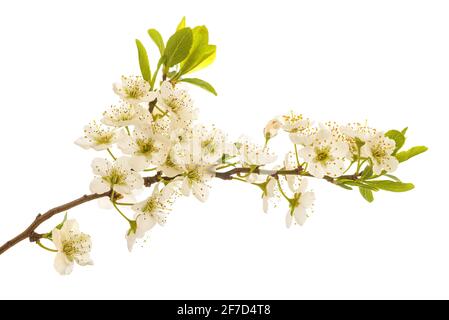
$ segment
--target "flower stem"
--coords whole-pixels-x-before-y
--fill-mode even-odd
[[[111,197],[110,198],[112,203],[114,207],[120,215],[130,223],[131,221],[118,207],[114,199],[115,195],[115,191],[113,190],[111,194]]]
[[[134,203],[126,203],[116,202],[116,205],[123,206],[132,206],[136,204]]]
[[[44,245],[38,240],[37,242],[36,240],[36,244],[40,247],[46,250],[46,251],[53,252],[58,252],[58,250],[52,249],[49,248]]]
[[[278,187],[281,193],[286,200],[290,202],[291,200],[285,193],[281,185],[279,178],[275,180],[277,180]]]
[[[114,156],[114,155],[108,147],[107,151],[109,154],[113,159],[114,160],[118,159]]]
[[[297,146],[298,145],[294,144],[295,156],[298,167],[302,167],[301,166],[299,159]]]

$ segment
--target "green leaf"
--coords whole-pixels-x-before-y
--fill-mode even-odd
[[[391,130],[387,132],[386,131],[385,136],[395,141],[396,146],[394,152],[393,150],[393,155],[395,155],[400,148],[404,145],[405,141],[405,136],[399,131],[395,130]]]
[[[186,17],[184,16],[181,20],[177,27],[176,31],[178,31],[186,27]]]
[[[401,180],[397,177],[393,175],[389,174],[382,174],[385,176],[397,182],[401,182]]]
[[[165,59],[165,63],[166,67],[171,67],[183,61],[189,54],[192,44],[193,39],[192,30],[189,28],[183,28],[171,36],[168,41],[164,53]]]
[[[396,157],[399,162],[404,162],[413,157],[427,151],[428,149],[427,147],[423,146],[416,146],[406,151],[403,151],[396,154]]]
[[[149,61],[146,49],[140,41],[141,40],[136,39],[136,44],[138,51],[138,55],[140,68],[142,76],[146,81],[150,81],[151,79],[151,74]]]
[[[344,189],[349,190],[354,190],[352,188],[343,184],[337,183],[336,185]]]
[[[405,135],[408,129],[408,127],[406,127],[401,131],[402,135],[406,136]]]
[[[149,35],[158,48],[161,56],[164,54],[165,46],[163,39],[160,33],[155,29],[149,29],[148,32]]]
[[[345,185],[360,187],[361,187],[372,190],[373,191],[378,191],[379,189],[377,187],[370,185],[367,183],[359,181],[351,180],[345,180],[341,182]]]
[[[411,183],[406,183],[398,182],[387,180],[376,180],[374,181],[366,181],[366,183],[379,189],[380,189],[393,192],[405,192],[414,189],[414,185]]]
[[[363,180],[371,177],[373,174],[372,166],[366,166],[363,172],[362,171],[361,179]]]
[[[216,57],[216,51],[215,49],[214,53],[202,62],[196,67],[189,72],[191,73],[196,72],[207,67],[215,61]]]
[[[370,203],[374,201],[373,191],[363,187],[359,187],[359,191],[362,196],[366,201],[370,202]]]
[[[179,81],[189,83],[197,86],[217,96],[217,92],[216,91],[213,87],[212,85],[205,81],[197,78],[184,78]]]
[[[179,76],[186,74],[192,71],[211,56],[215,55],[216,50],[216,46],[214,45],[204,45],[206,46],[201,46],[197,48],[193,51],[185,61],[181,68],[179,72]]]
[[[207,44],[209,40],[209,36],[208,29],[204,26],[198,26],[192,29],[193,39],[192,47],[188,57],[181,63],[181,67],[179,72],[177,78],[192,71],[205,61],[210,58],[216,54],[216,46]]]
[[[206,26],[197,26],[192,29],[193,37],[193,41],[192,50],[198,47],[205,45],[207,45],[209,41],[209,34],[208,30]]]

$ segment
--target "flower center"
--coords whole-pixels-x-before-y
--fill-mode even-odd
[[[112,168],[110,171],[108,176],[102,178],[108,182],[112,185],[119,185],[124,183],[126,179],[127,174],[118,168]]]
[[[201,146],[206,152],[211,154],[215,153],[216,149],[216,146],[212,138],[209,139],[204,141],[202,141]]]
[[[187,178],[192,181],[197,181],[195,182],[201,181],[201,176],[198,170],[196,169],[192,170],[187,173]]]
[[[143,154],[150,155],[153,153],[158,151],[158,148],[155,146],[154,141],[155,140],[148,138],[150,139],[137,139],[136,142],[137,145],[139,150],[139,153]]]
[[[328,147],[324,147],[326,148],[315,148],[315,162],[325,163],[334,159],[332,157],[330,154],[330,148]]]
[[[146,213],[151,213],[157,209],[158,208],[158,204],[157,200],[153,197],[150,197],[147,201],[142,209],[143,212]]]
[[[167,157],[166,162],[165,160],[165,165],[170,168],[176,168],[177,166],[172,159],[170,153]]]
[[[143,92],[141,88],[137,85],[133,85],[128,87],[124,90],[128,98],[137,99],[143,96]]]
[[[63,242],[63,248],[62,250],[69,260],[73,260],[76,256],[81,255],[83,255],[89,252],[91,247],[90,242],[90,237],[87,235],[82,233],[80,234],[72,235],[69,239]]]
[[[93,138],[96,144],[100,145],[103,144],[110,144],[114,136],[114,133],[112,132],[103,132],[103,133],[96,135]]]
[[[371,151],[374,158],[378,163],[380,163],[382,159],[386,156],[386,152],[384,148],[383,149],[380,145],[373,147]]]

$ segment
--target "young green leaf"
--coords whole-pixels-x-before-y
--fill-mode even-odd
[[[401,131],[402,135],[406,136],[405,135],[408,129],[408,127],[406,127]]]
[[[186,74],[192,71],[204,61],[216,53],[216,46],[214,45],[205,45],[199,47],[194,50],[184,62],[181,66],[179,73],[179,76]]]
[[[349,180],[340,180],[342,184],[352,186],[361,187],[372,190],[372,191],[376,191],[380,190],[378,188],[367,183],[361,181]]]
[[[394,156],[400,148],[404,145],[405,141],[405,136],[400,131],[394,130],[390,130],[385,133],[385,136],[395,141],[396,146],[394,151],[393,154]]]
[[[398,182],[387,180],[373,180],[369,181],[365,182],[370,185],[379,189],[380,189],[393,192],[405,192],[414,189],[414,185],[411,183],[406,183]]]
[[[401,182],[401,180],[397,177],[393,175],[389,174],[385,174],[383,175],[397,182]]]
[[[192,84],[197,86],[217,96],[217,92],[216,91],[213,87],[212,85],[205,81],[197,78],[183,78],[185,79],[181,79],[180,81]]]
[[[189,72],[191,73],[196,72],[207,67],[213,63],[215,61],[216,57],[216,49],[212,55],[211,55],[206,59],[202,62],[196,67]]]
[[[396,157],[399,162],[403,162],[415,156],[427,151],[428,149],[427,147],[423,146],[416,146],[409,149],[410,150],[400,152],[396,154]]]
[[[363,180],[369,178],[373,175],[373,171],[372,166],[368,165],[370,166],[366,166],[362,173],[361,178]]]
[[[181,20],[177,27],[176,31],[178,31],[186,27],[186,17],[184,16]]]
[[[336,183],[336,185],[344,189],[349,190],[353,190],[352,188],[346,185],[340,183]]]
[[[143,45],[140,40],[136,39],[136,45],[138,50],[138,54],[139,64],[142,76],[146,81],[150,81],[151,79],[151,73],[149,61],[146,49]]]
[[[359,187],[359,191],[362,196],[366,201],[370,202],[370,203],[374,201],[374,198],[372,190],[363,187]]]
[[[158,48],[161,56],[164,54],[165,45],[162,37],[160,33],[155,29],[149,29],[148,32],[149,35]]]
[[[183,61],[189,54],[192,44],[193,39],[192,30],[189,28],[183,28],[171,36],[168,41],[164,53],[165,59],[165,63],[166,67],[171,67]]]

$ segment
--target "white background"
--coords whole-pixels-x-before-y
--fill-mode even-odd
[[[356,191],[346,191],[320,181],[313,184],[317,198],[314,216],[302,227],[284,228],[285,207],[281,207],[265,216],[261,209],[260,194],[250,186],[234,182],[215,181],[208,203],[201,204],[193,198],[179,200],[165,228],[155,228],[147,245],[128,254],[124,238],[126,225],[116,213],[99,209],[95,202],[71,210],[70,215],[78,219],[83,230],[93,236],[95,267],[76,268],[70,277],[61,277],[53,269],[53,255],[25,241],[0,257],[0,298],[287,298],[449,298],[449,211],[447,207],[447,120],[449,73],[449,6],[447,1],[132,1],[18,1],[1,1],[0,7],[1,169],[0,242],[4,242],[24,229],[37,214],[86,193],[91,176],[90,162],[96,153],[82,150],[73,144],[87,122],[99,116],[106,107],[117,100],[110,87],[121,74],[139,74],[134,38],[141,38],[150,50],[154,62],[156,50],[145,33],[148,28],[156,27],[167,37],[185,14],[189,25],[206,24],[219,50],[214,66],[198,75],[212,83],[219,93],[218,98],[196,88],[191,91],[204,123],[214,123],[235,138],[244,133],[262,141],[261,130],[268,119],[292,109],[318,121],[335,120],[344,122],[369,119],[370,124],[384,130],[409,126],[408,146],[426,144],[429,152],[406,163],[396,172],[402,179],[416,184],[416,190],[403,194],[378,193],[373,204],[366,203]],[[47,231],[57,223],[57,219],[38,230]]]

